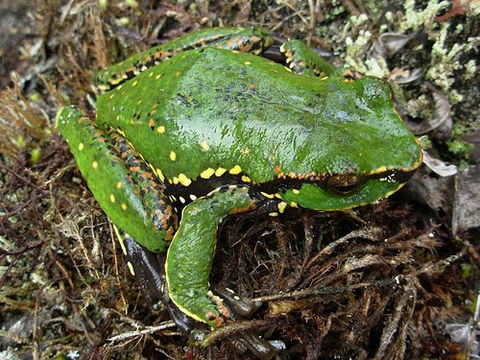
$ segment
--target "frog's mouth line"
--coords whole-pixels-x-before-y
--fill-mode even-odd
[[[301,189],[302,185],[307,183],[316,185],[326,190],[331,191],[329,188],[329,179],[334,177],[351,176],[353,175],[346,173],[348,174],[330,174],[300,177],[283,177],[263,184],[253,185],[255,187],[260,191],[268,193],[276,193],[285,191],[291,189]],[[376,179],[393,183],[405,184],[413,175],[417,170],[416,168],[408,171],[398,170],[388,170],[380,173],[357,175],[358,179],[354,187],[352,184],[352,191],[355,188],[359,188],[370,179]],[[349,185],[346,185],[344,195],[349,195]]]

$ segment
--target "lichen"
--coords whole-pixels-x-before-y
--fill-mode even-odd
[[[427,5],[423,10],[415,10],[416,0],[406,0],[404,5],[405,13],[405,21],[400,23],[400,27],[399,32],[406,32],[407,30],[411,30],[415,31],[419,29],[423,26],[428,33],[433,26],[435,18],[438,12],[446,8],[450,3],[449,1],[430,0]]]
[[[461,45],[456,43],[450,48],[447,47],[445,43],[447,38],[449,25],[443,23],[436,42],[432,45],[432,52],[431,65],[426,74],[426,78],[431,80],[438,86],[445,90],[449,90],[454,81],[455,81],[454,72],[461,67],[458,58],[461,52],[465,47],[464,43]]]

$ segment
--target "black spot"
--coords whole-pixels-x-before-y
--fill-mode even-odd
[[[228,191],[229,187],[230,186],[224,186],[220,187],[219,191],[220,193],[224,193]]]

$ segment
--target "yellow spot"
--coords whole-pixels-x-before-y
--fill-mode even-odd
[[[179,77],[181,74],[180,70],[179,72],[178,70],[175,74],[175,76]]]
[[[379,169],[373,170],[369,173],[371,174],[375,174],[384,172],[388,170],[385,166],[382,166],[378,168]]]
[[[226,171],[226,169],[221,167],[220,167],[216,169],[215,174],[218,177],[222,176]]]
[[[127,209],[127,205],[124,203],[121,204],[121,209],[124,211],[128,210]]]
[[[289,204],[291,207],[298,208],[298,204],[295,202],[290,202],[290,204]]]
[[[127,262],[127,265],[131,274],[133,275],[131,276],[135,276],[135,272],[133,266],[131,262]]]
[[[247,65],[251,65],[251,62],[249,61],[245,61],[244,64]]]
[[[109,99],[113,99],[115,97],[115,93],[111,94],[113,95],[110,95]]]
[[[205,142],[204,140],[200,142],[200,144],[201,148],[205,151],[208,151],[210,147],[209,146],[206,142],[206,140]]]
[[[158,167],[156,170],[156,172],[158,176],[162,182],[166,179],[165,178],[162,172]]]
[[[173,177],[173,182],[174,184],[178,184],[179,182],[179,178],[177,177]]]
[[[114,194],[110,194],[110,200],[113,204],[115,202],[115,198]]]
[[[231,52],[235,54],[238,54],[240,52],[236,50],[232,50]]]
[[[279,199],[282,199],[281,195],[279,193],[275,193],[275,197]]]
[[[251,182],[251,179],[247,176],[243,175],[241,178],[242,181],[245,182]]]
[[[163,134],[165,131],[165,126],[158,126],[156,130],[158,133]]]
[[[242,172],[242,170],[240,166],[239,165],[235,165],[234,167],[229,170],[229,173],[233,175],[236,175]]]
[[[209,179],[215,172],[215,170],[211,168],[207,168],[207,169],[203,171],[200,173],[200,177],[204,179]]]
[[[95,161],[92,162],[92,167],[95,169],[99,168],[98,167],[98,163]]]
[[[132,86],[136,86],[138,83],[138,82],[136,79],[132,84]]]
[[[153,76],[153,72],[150,72],[149,77],[152,77]]]
[[[84,149],[84,144],[82,143],[81,142],[78,146],[78,150],[81,151]]]
[[[122,186],[122,182],[117,182],[116,187],[117,189],[121,189],[123,185]]]
[[[171,161],[175,161],[177,157],[176,153],[173,151],[171,151],[169,155]]]
[[[179,181],[182,185],[187,186],[189,186],[191,183],[192,182],[190,178],[188,178],[185,174],[181,173],[178,176]]]
[[[272,212],[268,214],[270,215],[268,216],[275,217],[279,215],[277,212]]]
[[[142,99],[141,99],[137,101],[137,105],[140,105],[142,103]]]
[[[274,197],[274,195],[273,194],[269,194],[264,192],[260,192],[262,195],[270,199],[273,199]]]
[[[185,204],[186,200],[181,196],[179,196],[179,199],[182,204]]]
[[[292,189],[293,194],[298,194],[301,192],[297,189]]]
[[[162,75],[161,74],[157,74],[155,77],[156,79],[160,79]]]
[[[280,213],[283,213],[287,205],[286,203],[282,201],[283,202],[281,202],[277,205]]]

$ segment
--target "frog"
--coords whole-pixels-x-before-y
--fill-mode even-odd
[[[251,313],[259,305],[246,302],[237,307],[229,291],[214,290],[209,282],[219,226],[225,218],[239,214],[255,216],[279,217],[293,207],[325,212],[342,211],[377,202],[398,191],[422,164],[422,149],[395,109],[392,92],[387,82],[373,76],[363,76],[342,67],[336,68],[300,40],[288,40],[280,46],[281,61],[273,61],[264,55],[273,45],[273,37],[266,28],[223,27],[199,30],[146,50],[99,72],[96,79],[98,88],[103,92],[97,98],[95,120],[72,104],[59,109],[55,121],[94,197],[112,222],[131,272],[148,292],[165,303],[178,326],[186,332],[190,331],[192,322],[204,324],[213,331]]]

